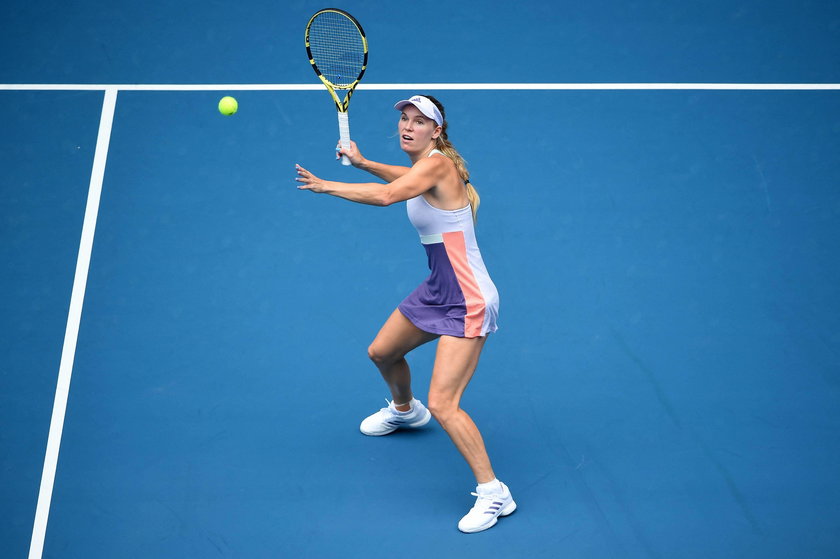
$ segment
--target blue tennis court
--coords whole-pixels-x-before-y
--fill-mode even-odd
[[[321,3],[90,2],[75,4],[14,1],[0,28],[0,100],[6,109],[0,129],[0,333],[0,537],[5,557],[56,558],[313,557],[568,557],[583,558],[836,557],[840,548],[840,142],[840,6],[832,2],[542,3],[459,2],[423,8],[353,0],[339,6],[360,19],[370,42],[369,69],[350,106],[352,136],[370,160],[408,164],[397,142],[395,100],[429,91],[446,104],[450,138],[466,158],[482,202],[476,229],[483,256],[501,295],[500,330],[490,336],[463,403],[480,428],[499,477],[509,485],[520,508],[489,531],[465,536],[455,526],[474,501],[472,473],[438,424],[374,439],[358,433],[359,420],[382,406],[389,393],[365,351],[385,319],[429,271],[403,203],[379,209],[295,189],[295,162],[330,180],[367,182],[370,175],[335,163],[335,108],[304,57],[303,26]],[[435,351],[429,344],[409,355],[417,396],[424,401]],[[215,107],[222,94],[236,96],[240,112],[224,118]],[[58,461],[49,468],[50,435]],[[102,197],[90,203],[98,175]],[[89,261],[78,274],[87,241]]]

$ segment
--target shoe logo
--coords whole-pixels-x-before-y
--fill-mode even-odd
[[[494,501],[491,506],[489,506],[487,511],[483,514],[495,514],[499,511],[503,504],[502,502]]]

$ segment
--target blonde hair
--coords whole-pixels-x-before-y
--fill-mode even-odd
[[[474,222],[477,220],[477,213],[480,203],[480,198],[478,192],[469,180],[469,173],[464,159],[449,140],[447,133],[448,124],[445,117],[445,111],[443,105],[435,98],[429,95],[424,95],[438,107],[443,118],[442,131],[436,140],[436,149],[440,150],[443,154],[452,160],[461,179],[465,184],[467,195],[471,208]]]

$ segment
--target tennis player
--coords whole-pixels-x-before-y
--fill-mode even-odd
[[[416,95],[394,105],[401,115],[397,126],[401,147],[411,160],[411,167],[388,165],[367,160],[353,142],[349,148],[337,148],[338,156],[346,155],[354,166],[372,174],[388,183],[346,183],[322,180],[297,164],[299,189],[328,194],[359,203],[382,206],[406,201],[408,218],[417,231],[428,258],[431,275],[405,298],[387,320],[369,347],[368,353],[390,389],[392,397],[389,405],[363,420],[360,427],[363,434],[374,436],[388,435],[396,430],[422,427],[434,416],[463,455],[476,477],[475,506],[459,521],[458,528],[464,532],[480,532],[495,525],[499,517],[513,513],[516,505],[507,486],[496,478],[480,432],[470,417],[459,405],[463,393],[473,375],[488,334],[496,331],[499,300],[497,291],[485,267],[475,237],[474,224],[480,198],[469,180],[464,160],[447,138],[447,126],[443,105],[433,97]],[[412,349],[436,339],[438,343],[428,396],[428,408],[412,395],[410,368],[405,357]]]

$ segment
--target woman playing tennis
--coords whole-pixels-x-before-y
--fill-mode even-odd
[[[395,104],[395,109],[401,111],[398,126],[400,145],[412,162],[412,167],[386,165],[365,159],[353,142],[349,148],[339,148],[339,155],[346,155],[354,166],[375,175],[388,183],[345,183],[322,180],[300,166],[296,167],[300,189],[329,194],[359,203],[383,206],[406,201],[409,220],[417,230],[428,257],[430,276],[405,298],[387,320],[369,347],[369,356],[390,388],[392,399],[388,406],[363,420],[359,429],[366,435],[381,436],[402,428],[423,427],[433,415],[467,461],[477,480],[475,506],[459,521],[458,528],[464,532],[479,532],[495,525],[498,517],[512,513],[517,508],[508,487],[496,478],[478,428],[459,404],[463,393],[476,369],[487,335],[497,329],[498,293],[487,272],[475,239],[474,222],[480,199],[469,181],[465,162],[447,138],[444,108],[434,97],[417,95]],[[405,355],[412,350],[435,339],[439,339],[428,395],[428,408],[412,396],[410,371]]]

